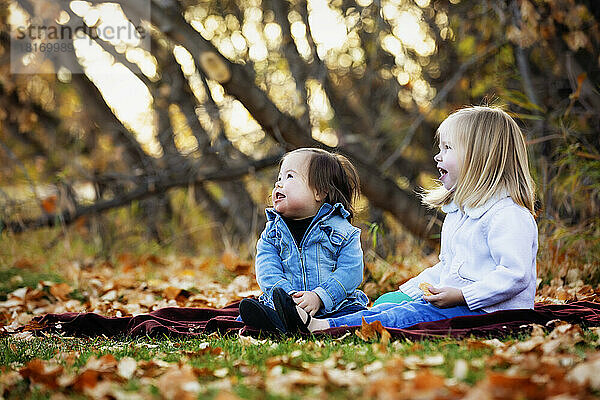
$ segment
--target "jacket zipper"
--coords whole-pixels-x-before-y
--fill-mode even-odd
[[[306,232],[301,240],[300,244],[297,244],[294,239],[288,226],[284,223],[285,226],[293,241],[295,246],[298,251],[301,266],[303,281],[303,287],[305,292],[307,290],[306,273],[305,267],[304,265],[302,245],[304,242],[305,238],[309,236],[309,235],[317,224],[316,220],[315,223],[311,225],[309,230]],[[329,212],[318,219],[320,220],[327,216]]]

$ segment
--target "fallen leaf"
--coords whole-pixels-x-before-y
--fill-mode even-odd
[[[431,286],[432,287],[434,286],[429,283],[423,282],[418,285],[419,289],[423,291],[423,295],[427,296],[431,296],[432,294],[430,290]]]
[[[40,359],[34,359],[28,363],[18,371],[23,378],[27,378],[35,383],[39,383],[50,389],[54,389],[58,388],[57,379],[63,371],[63,367],[59,365],[52,365]]]
[[[234,253],[229,251],[225,251],[221,257],[221,261],[227,270],[237,274],[247,274],[251,272],[251,268],[252,266],[250,262],[240,260],[238,256]]]
[[[434,374],[430,371],[426,369],[418,372],[414,379],[414,388],[417,390],[432,390],[437,389],[443,387],[445,382],[444,378],[438,375]]]
[[[574,382],[580,385],[589,385],[590,388],[594,390],[600,390],[600,352],[597,352],[586,361],[578,365],[567,374],[567,380]]]
[[[41,205],[43,209],[46,213],[54,213],[56,210],[57,195],[51,195],[41,200]]]
[[[137,364],[136,360],[131,357],[125,357],[120,360],[117,367],[117,371],[118,375],[128,380],[132,378],[137,368]]]
[[[283,372],[282,366],[277,366],[268,371],[265,383],[268,392],[274,394],[282,396],[288,396],[293,393],[297,387],[310,386],[323,386],[328,382],[323,375],[316,375],[306,372],[293,370],[286,373]]]
[[[198,357],[203,356],[208,354],[209,355],[215,356],[221,354],[223,351],[221,347],[217,347],[215,348],[208,346],[209,347],[200,348],[199,350],[191,351],[186,351],[182,352],[189,357]]]
[[[156,386],[164,399],[171,400],[171,399],[184,400],[189,400],[196,399],[201,387],[190,366],[184,365],[183,367],[175,366],[172,367],[156,381]]]
[[[377,320],[371,323],[367,323],[363,317],[362,319],[361,328],[355,332],[357,336],[366,341],[369,341],[375,338],[377,338],[378,334],[381,336],[380,342],[382,345],[386,345],[390,342],[391,334],[383,326],[381,322]]]
[[[25,258],[21,258],[16,261],[13,264],[15,268],[25,269],[32,268],[33,266],[33,264],[29,259]]]
[[[234,394],[228,391],[222,390],[224,391],[220,391],[214,398],[214,400],[241,400],[241,398]]]
[[[532,382],[529,377],[516,376],[512,376],[502,373],[489,372],[486,382],[488,389],[494,398],[508,398],[513,399],[524,398],[531,399],[544,398],[540,396],[540,387]]]
[[[137,363],[137,367],[141,374],[138,372],[138,375],[142,376],[140,377],[153,378],[163,374],[164,370],[170,367],[171,365],[165,361],[159,360],[142,360]]]
[[[73,383],[73,388],[77,391],[81,392],[86,389],[95,387],[98,383],[100,375],[100,372],[96,370],[85,370],[78,375],[75,379]]]
[[[171,286],[168,286],[163,292],[164,297],[168,300],[173,300],[177,298],[182,291],[182,289]]]
[[[72,289],[67,283],[58,283],[60,284],[55,284],[50,287],[50,294],[51,294],[58,299],[62,301],[66,301],[69,300],[69,294],[71,293]]]

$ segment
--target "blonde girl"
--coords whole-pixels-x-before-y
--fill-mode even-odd
[[[276,290],[273,295],[275,306],[288,331],[315,331],[332,327],[360,325],[363,318],[369,323],[379,319],[386,328],[404,328],[418,323],[462,316],[483,314],[500,310],[533,308],[536,283],[537,226],[534,217],[534,184],[530,175],[525,142],[521,131],[515,121],[499,107],[465,107],[451,115],[438,127],[439,153],[434,157],[439,173],[440,186],[424,193],[423,200],[426,205],[440,209],[447,214],[442,227],[440,261],[400,286],[398,290],[416,301],[396,303],[381,303],[368,310],[335,318],[313,318],[292,302],[285,292]]]

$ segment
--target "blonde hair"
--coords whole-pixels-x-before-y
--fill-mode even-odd
[[[529,171],[526,144],[522,133],[518,125],[505,111],[495,107],[473,106],[456,111],[443,121],[438,129],[436,137],[443,133],[449,136],[462,162],[459,175],[454,190],[448,191],[441,185],[423,192],[423,202],[432,209],[454,201],[462,210],[466,207],[472,208],[482,205],[491,198],[503,192],[508,194],[514,202],[526,208],[534,215],[535,186]]]

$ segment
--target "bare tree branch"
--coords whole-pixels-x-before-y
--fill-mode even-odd
[[[497,49],[502,46],[505,42],[491,45],[483,52],[473,55],[470,59],[463,63],[451,78],[445,84],[430,104],[430,109],[434,108],[445,99],[467,70],[477,63],[491,54],[494,54]],[[400,157],[402,153],[410,143],[414,135],[419,127],[425,119],[425,114],[420,113],[408,129],[401,144],[396,149],[386,160],[382,165],[382,170],[386,172],[393,163]]]
[[[188,82],[174,56],[170,45],[165,48],[166,52],[160,52],[160,64],[164,66],[164,74],[169,75],[169,103],[179,105],[184,113],[189,114],[186,118],[189,122],[199,143],[202,156],[201,162],[204,167],[224,167],[232,161],[227,159],[231,144],[224,136],[218,108],[214,103],[207,86],[207,103],[213,103],[206,106],[213,108],[211,117],[217,117],[218,134],[222,137],[219,144],[224,148],[215,150],[210,144],[210,138],[199,122],[194,110],[195,100]],[[253,239],[256,228],[247,222],[256,220],[257,208],[242,181],[228,181],[221,184],[224,195],[221,201],[217,199],[204,187],[204,183],[196,184],[194,188],[196,197],[201,197],[210,204],[208,208],[209,213],[213,213],[218,220],[233,222],[234,231],[241,237]],[[185,164],[187,160],[180,156],[176,163]],[[214,208],[218,206],[218,211]]]
[[[33,195],[39,205],[40,209],[45,213],[46,212],[42,206],[42,202],[35,185],[25,166],[22,162],[2,140],[0,140],[0,147],[3,151],[22,171],[29,185]]]
[[[295,81],[297,90],[304,105],[306,106],[305,111],[299,118],[301,124],[308,129],[310,126],[308,101],[307,99],[306,80],[308,76],[308,67],[305,61],[300,55],[292,37],[290,24],[288,18],[290,3],[286,0],[270,0],[273,9],[276,22],[280,25],[282,32],[284,54],[287,60],[290,71]]]
[[[88,206],[77,205],[72,211],[64,210],[58,213],[45,215],[37,218],[12,221],[0,221],[0,227],[14,233],[18,233],[28,230],[59,225],[69,225],[81,217],[124,206],[134,201],[162,194],[171,189],[178,187],[185,187],[191,184],[209,181],[226,181],[239,178],[247,174],[275,165],[280,159],[282,155],[277,155],[225,169],[219,168],[200,169],[189,177],[181,176],[175,178],[170,175],[163,174],[156,177],[151,177],[142,185],[111,200],[103,200]]]
[[[221,78],[220,83],[229,94],[237,98],[248,110],[270,136],[277,139],[279,134],[291,148],[302,147],[327,147],[314,139],[293,117],[281,112],[262,90],[254,82],[254,73],[245,66],[234,64],[222,56],[214,46],[204,38],[186,22],[177,6],[166,1],[166,5],[153,3],[152,12],[152,20],[172,39],[187,48],[206,74]],[[411,232],[420,237],[428,237],[428,223],[424,217],[425,211],[416,195],[405,192],[390,178],[383,177],[377,167],[370,164],[364,156],[365,152],[350,151],[344,147],[336,149],[349,157],[357,167],[361,176],[363,193],[377,206],[390,212]],[[218,66],[219,72],[216,76],[214,71],[215,65]]]

